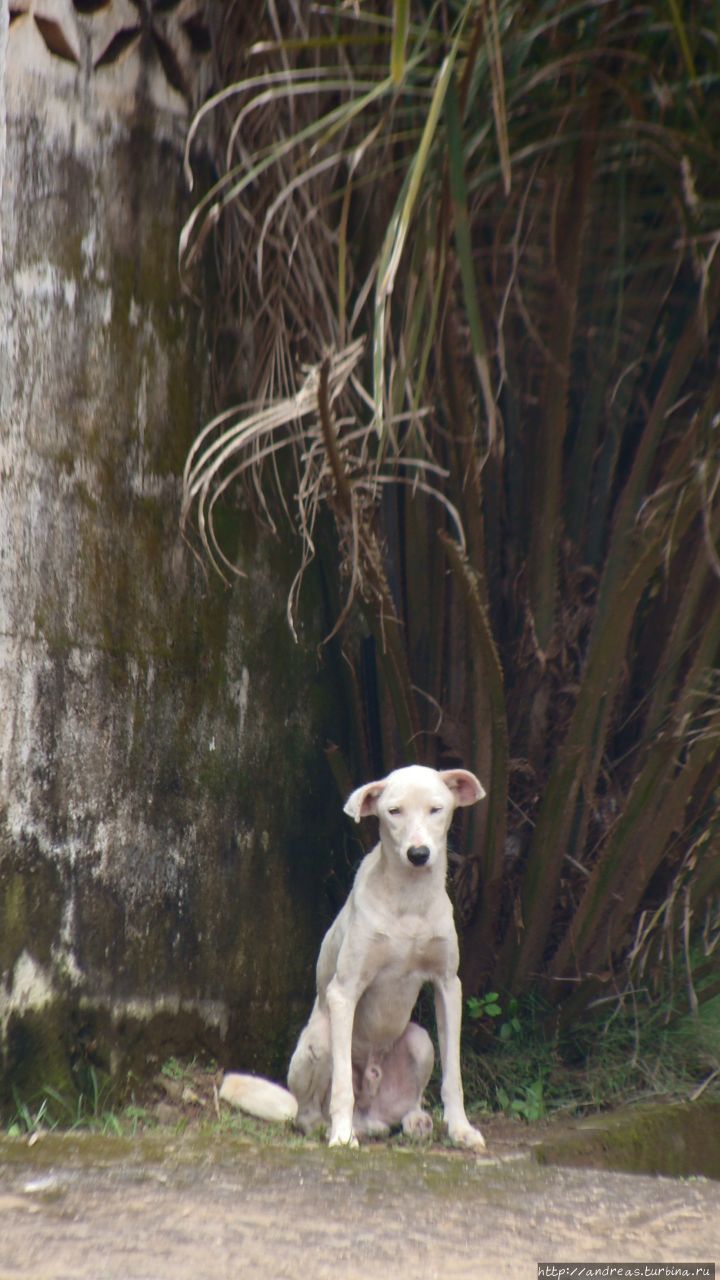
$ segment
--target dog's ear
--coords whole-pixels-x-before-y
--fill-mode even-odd
[[[456,769],[440,772],[439,776],[452,793],[454,797],[456,806],[466,806],[474,804],[485,796],[486,792],[477,777],[469,771],[461,769]]]
[[[377,800],[385,787],[385,780],[367,783],[353,792],[348,799],[344,807],[344,812],[358,823],[363,818],[377,813]]]

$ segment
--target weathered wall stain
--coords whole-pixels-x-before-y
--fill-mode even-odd
[[[122,1073],[171,1051],[204,1046],[237,1065],[279,1071],[306,1007],[316,947],[324,925],[323,885],[339,807],[321,753],[333,701],[318,680],[313,628],[320,638],[319,602],[308,591],[308,646],[293,647],[283,619],[289,574],[282,547],[259,538],[250,515],[231,508],[227,520],[250,578],[233,594],[206,578],[178,535],[179,478],[188,446],[209,411],[206,345],[200,312],[182,296],[176,268],[177,235],[184,213],[181,168],[189,86],[202,87],[206,69],[195,6],[76,5],[25,0],[13,6],[2,78],[7,132],[2,208],[0,307],[0,1090],[80,1086],[88,1064]]]

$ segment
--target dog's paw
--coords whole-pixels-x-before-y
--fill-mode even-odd
[[[359,1147],[358,1139],[350,1124],[341,1123],[333,1126],[328,1143],[329,1147],[345,1147],[349,1149],[354,1149]]]
[[[307,1137],[318,1139],[324,1138],[327,1134],[328,1128],[327,1123],[320,1113],[316,1113],[299,1115],[296,1119],[294,1127]]]
[[[448,1129],[448,1134],[450,1141],[454,1146],[470,1150],[483,1150],[486,1146],[485,1141],[480,1131],[467,1123],[453,1126]]]
[[[402,1127],[404,1134],[413,1141],[426,1141],[432,1137],[433,1129],[432,1117],[419,1107],[410,1112],[403,1118]]]

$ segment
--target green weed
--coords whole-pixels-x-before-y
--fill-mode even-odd
[[[171,1056],[161,1065],[161,1074],[170,1079],[180,1081],[189,1078],[195,1063],[195,1058],[188,1062],[183,1062],[175,1057]]]
[[[32,1110],[29,1104],[20,1097],[14,1085],[12,1091],[16,1110],[8,1126],[8,1135],[12,1137],[33,1135],[56,1126],[49,1115],[47,1097],[42,1098],[36,1110]]]
[[[506,1115],[521,1117],[529,1123],[533,1123],[545,1118],[547,1111],[544,1095],[544,1083],[541,1078],[531,1084],[523,1087],[523,1096],[511,1099],[504,1089],[500,1087],[497,1090],[497,1097],[501,1108]]]
[[[479,1021],[486,1017],[491,1019],[504,1019],[499,1024],[499,1035],[501,1040],[507,1040],[522,1033],[522,1024],[519,1014],[519,1001],[514,997],[509,997],[505,1007],[505,1014],[503,1018],[503,1008],[500,1002],[501,998],[497,992],[491,992],[479,997],[469,997],[466,1002],[467,1013],[472,1020]]]
[[[38,1095],[28,1100],[22,1098],[14,1085],[12,1091],[15,1110],[8,1123],[7,1132],[10,1137],[45,1132],[59,1128],[67,1131],[88,1130],[105,1134],[121,1134],[125,1131],[115,1105],[116,1091],[112,1081],[98,1072],[91,1066],[87,1073],[85,1091],[69,1098],[50,1085],[45,1085]]]
[[[469,1107],[486,1111],[499,1110],[533,1121],[553,1112],[585,1113],[604,1110],[645,1098],[682,1099],[720,1087],[720,997],[702,1006],[697,1014],[675,1016],[669,1005],[636,993],[614,1003],[610,1012],[601,1017],[599,1012],[559,1033],[552,1019],[552,1011],[536,1000],[517,1003],[490,992],[481,1000],[467,1003],[468,1023],[463,1058],[465,1092]],[[478,1042],[478,1031],[483,1032],[483,1042]]]

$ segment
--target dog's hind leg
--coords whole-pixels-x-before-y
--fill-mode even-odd
[[[374,1113],[377,1096],[381,1088],[383,1079],[383,1071],[378,1061],[372,1058],[363,1069],[353,1066],[353,1084],[355,1095],[355,1106],[353,1118],[353,1130],[357,1136],[364,1135],[374,1137],[386,1136],[389,1132],[389,1125]]]
[[[430,1079],[434,1063],[434,1051],[431,1039],[426,1031],[418,1025],[410,1022],[400,1042],[405,1055],[407,1086],[408,1090],[407,1099],[412,1104],[405,1110],[402,1120],[403,1132],[412,1139],[426,1139],[432,1136],[433,1124],[430,1114],[422,1107],[424,1091]]]
[[[330,1047],[330,1030],[327,1015],[321,1011],[317,999],[309,1021],[302,1032],[290,1062],[288,1073],[288,1088],[297,1101],[298,1109],[295,1123],[304,1133],[310,1133],[320,1127],[325,1127],[328,1119],[327,1108],[332,1073]]]
[[[432,1132],[432,1119],[422,1107],[422,1098],[433,1068],[434,1054],[432,1043],[426,1031],[416,1024],[410,1023],[403,1034],[376,1067],[372,1062],[366,1068],[362,1091],[356,1099],[356,1104],[362,1104],[362,1116],[357,1115],[359,1133],[379,1134],[400,1125],[408,1136],[415,1138],[429,1137]],[[379,1078],[366,1079],[374,1070]]]

